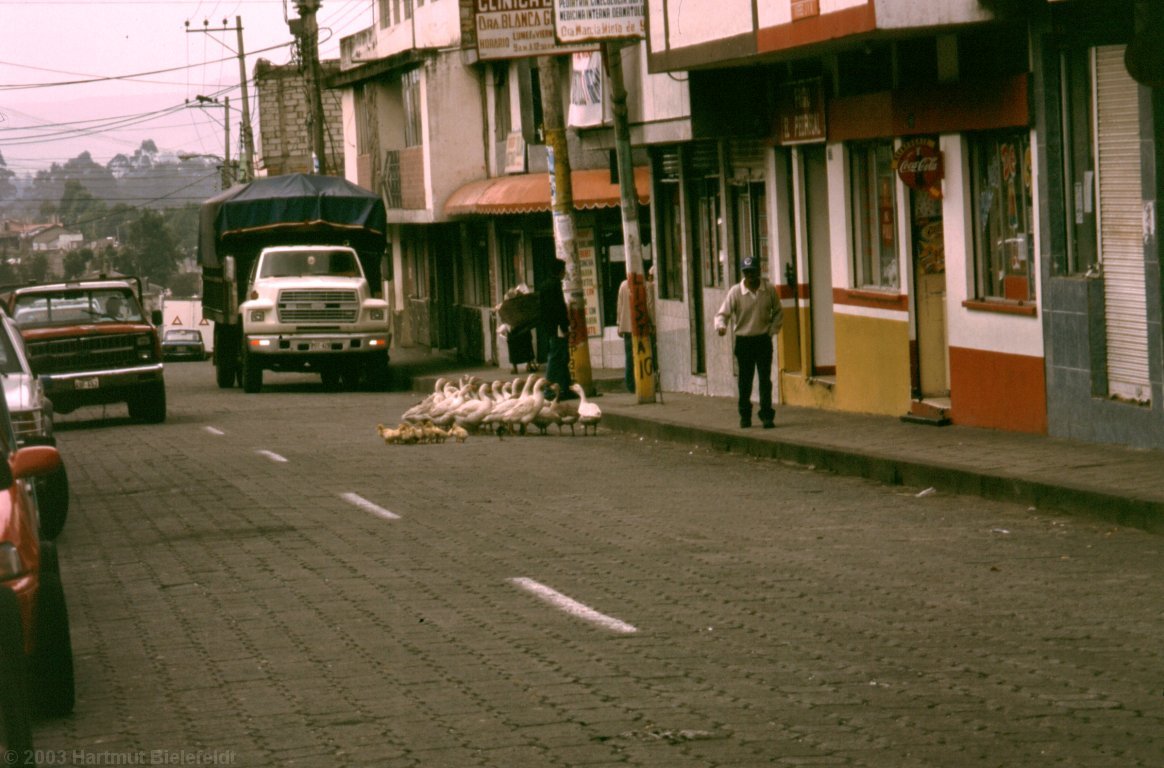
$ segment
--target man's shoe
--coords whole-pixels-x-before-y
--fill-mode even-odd
[[[774,420],[764,420],[762,423],[762,427],[765,429],[771,429],[775,427]]]
[[[751,418],[740,418],[740,428],[750,428],[752,425]]]

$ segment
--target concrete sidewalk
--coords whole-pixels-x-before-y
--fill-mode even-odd
[[[623,392],[622,369],[593,371],[604,428],[759,457],[771,458],[888,483],[1025,504],[1034,508],[1081,515],[1159,533],[1164,532],[1164,452],[1139,450],[1040,436],[958,426],[938,427],[908,423],[895,418],[777,405],[776,429],[739,428],[734,399],[666,392],[661,403],[639,405],[634,395]],[[488,380],[513,378],[508,369],[463,365],[443,356],[402,350],[392,355],[396,387],[431,393],[437,376],[471,374]]]

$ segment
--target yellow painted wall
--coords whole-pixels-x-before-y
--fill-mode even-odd
[[[900,416],[909,410],[911,389],[908,326],[904,318],[900,321],[843,314],[838,313],[835,317],[837,354],[836,403],[839,410]]]

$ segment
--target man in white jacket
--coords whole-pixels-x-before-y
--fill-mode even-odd
[[[739,363],[738,394],[738,406],[741,429],[752,425],[752,409],[751,398],[753,377],[759,375],[759,417],[765,429],[774,427],[771,372],[773,360],[773,337],[781,328],[783,316],[779,298],[774,287],[761,277],[759,261],[754,256],[743,259],[741,269],[743,276],[741,282],[731,287],[715,316],[715,327],[720,336],[726,335],[729,321],[735,322],[734,353]]]

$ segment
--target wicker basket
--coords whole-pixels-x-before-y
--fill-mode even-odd
[[[498,315],[501,321],[511,327],[511,333],[518,332],[531,328],[537,324],[539,315],[539,301],[537,293],[521,293],[503,301],[498,308]]]

